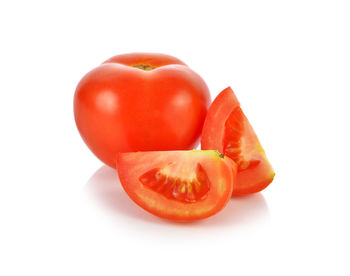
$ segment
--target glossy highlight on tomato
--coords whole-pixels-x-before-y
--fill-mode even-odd
[[[232,89],[229,86],[218,95],[210,107],[203,127],[201,143],[202,150],[217,150],[226,155],[236,162],[238,167],[237,180],[233,190],[233,195],[247,194],[261,191],[267,187],[272,181],[275,174],[257,137],[251,125],[243,112],[237,99]]]
[[[206,151],[195,150],[191,151],[161,151],[145,152],[123,153],[118,154],[117,163],[117,169],[121,183],[125,191],[134,202],[147,211],[159,217],[175,221],[187,222],[206,218],[213,215],[222,209],[228,201],[232,193],[233,186],[236,180],[236,174],[237,166],[231,159],[215,151]]]
[[[112,167],[116,166],[116,156],[118,152],[148,151],[157,150],[186,150],[195,148],[198,144],[201,131],[210,102],[210,96],[208,88],[203,79],[180,60],[169,55],[153,53],[133,53],[114,56],[85,75],[78,84],[74,98],[74,114],[77,127],[83,139],[92,152],[103,162]]]

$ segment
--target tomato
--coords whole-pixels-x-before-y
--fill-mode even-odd
[[[216,151],[203,151],[195,150],[193,151],[165,151],[122,153],[118,154],[117,165],[117,169],[122,186],[131,199],[142,208],[151,213],[162,218],[177,221],[192,221],[206,218],[213,215],[219,211],[225,206],[231,195],[236,174],[236,165],[233,161]]]
[[[236,162],[238,166],[237,181],[233,191],[233,195],[247,194],[261,191],[271,183],[275,174],[257,137],[251,125],[241,109],[240,104],[231,88],[229,87],[218,95],[210,107],[203,127],[201,143],[202,150],[217,150],[231,158]]]
[[[185,150],[195,148],[198,144],[201,131],[210,102],[210,96],[208,88],[202,78],[177,58],[162,54],[134,53],[115,56],[105,62],[85,75],[77,86],[74,98],[74,114],[77,127],[85,143],[98,158],[111,167],[115,167],[116,157],[117,152],[145,151],[156,150]]]

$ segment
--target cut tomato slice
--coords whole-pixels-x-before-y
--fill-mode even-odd
[[[117,159],[117,169],[121,183],[125,191],[134,202],[147,211],[157,216],[167,219],[177,221],[192,221],[206,218],[213,215],[222,209],[228,201],[231,195],[236,176],[237,166],[233,161],[216,151],[206,151],[195,150],[191,151],[161,151],[147,152],[119,153]]]
[[[233,190],[233,195],[247,194],[261,191],[271,183],[275,174],[255,133],[251,125],[241,109],[240,104],[232,90],[229,86],[218,95],[210,107],[203,127],[201,145],[202,150],[217,150],[235,161],[238,167],[237,180]]]

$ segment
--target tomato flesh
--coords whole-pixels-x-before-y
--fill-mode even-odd
[[[185,179],[177,176],[170,176],[163,172],[163,169],[158,168],[150,170],[141,176],[139,180],[142,184],[159,193],[170,199],[174,199],[183,202],[194,202],[205,199],[209,191],[210,183],[207,175],[202,166],[198,162],[194,177]],[[167,171],[168,166],[165,169]]]
[[[257,137],[251,125],[242,110],[238,101],[231,88],[227,88],[218,95],[209,109],[202,133],[202,150],[216,149],[229,157],[238,165],[237,181],[233,191],[233,195],[247,194],[261,191],[271,183],[275,174]]]
[[[157,216],[167,219],[177,221],[192,221],[205,218],[213,215],[222,209],[226,204],[231,195],[236,175],[236,165],[231,159],[220,154],[216,151],[164,151],[160,152],[146,152],[124,153],[118,154],[117,163],[117,168],[120,180],[123,187],[131,199],[144,209]]]
[[[260,161],[261,160],[255,159],[251,156],[254,152],[258,144],[253,142],[256,142],[256,137],[253,132],[249,123],[247,123],[247,119],[243,113],[240,107],[236,107],[231,113],[225,123],[225,133],[223,143],[223,148],[224,154],[231,158],[236,162],[238,166],[238,170],[241,171],[252,168],[255,166],[259,165]]]

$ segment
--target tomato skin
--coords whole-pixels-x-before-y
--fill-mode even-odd
[[[245,140],[245,144],[250,144],[250,150],[249,154],[242,152],[243,158],[258,165],[242,169],[240,169],[239,163],[238,165],[237,180],[233,190],[233,195],[243,195],[258,192],[266,188],[272,181],[275,175],[274,171],[266,156],[264,151],[254,131],[245,115],[241,114],[240,120],[241,120],[240,124],[246,126],[245,129],[241,134]],[[201,145],[201,150],[217,150],[222,153],[225,153],[225,143],[224,145],[226,131],[225,124],[232,112],[240,108],[240,104],[236,96],[230,87],[228,87],[219,94],[213,102],[209,109],[203,128],[202,134]]]
[[[217,151],[173,151],[151,152],[118,153],[117,161],[117,170],[122,186],[130,198],[138,205],[145,210],[155,215],[164,219],[180,222],[190,222],[210,217],[220,211],[227,203],[231,196],[236,177],[237,166],[232,160],[219,154]],[[200,201],[193,203],[186,203],[170,199],[143,185],[139,179],[144,173],[153,169],[175,163],[180,164],[185,161],[185,168],[192,167],[188,164],[199,162],[206,172],[211,184],[207,197]],[[183,177],[180,169],[179,177]]]
[[[117,63],[129,66],[142,63],[145,64],[151,64],[157,67],[158,67],[175,64],[187,66],[186,64],[177,58],[169,55],[158,53],[129,53],[127,54],[117,55],[110,58],[103,63]]]
[[[85,75],[77,86],[74,98],[74,114],[77,127],[83,139],[92,152],[103,162],[114,168],[116,164],[116,153],[121,152],[160,150],[185,150],[197,147],[202,127],[210,101],[210,96],[208,88],[202,78],[178,59],[167,55],[161,54],[133,53],[113,57]],[[142,64],[151,65],[153,70],[146,71],[132,66]]]

